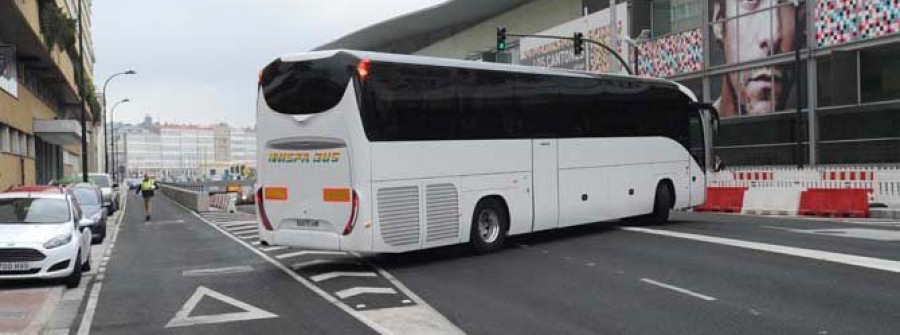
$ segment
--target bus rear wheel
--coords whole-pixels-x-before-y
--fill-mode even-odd
[[[505,208],[497,199],[491,198],[487,198],[480,201],[476,207],[473,215],[470,238],[470,242],[476,252],[480,254],[484,254],[497,251],[501,248],[505,240],[509,225],[509,216]]]
[[[662,182],[657,185],[653,210],[653,211],[649,218],[652,225],[665,225],[668,221],[670,210],[673,202],[670,188]]]

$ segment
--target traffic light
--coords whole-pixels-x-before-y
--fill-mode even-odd
[[[507,47],[507,30],[506,28],[501,26],[497,28],[497,44],[496,49],[499,51],[505,51]]]
[[[583,33],[579,32],[575,32],[574,35],[573,39],[574,47],[574,54],[577,55],[581,55],[584,49],[584,44]]]

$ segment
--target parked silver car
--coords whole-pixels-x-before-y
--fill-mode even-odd
[[[110,215],[114,213],[119,207],[120,196],[119,185],[113,181],[109,174],[103,173],[89,173],[88,178],[90,182],[98,186],[101,190],[103,201],[103,207],[107,209],[107,214]]]
[[[69,188],[74,195],[83,213],[83,218],[91,222],[90,227],[93,234],[92,243],[101,243],[105,238],[107,230],[107,213],[104,209],[102,202],[102,191],[98,186],[90,183],[80,183],[69,186]]]

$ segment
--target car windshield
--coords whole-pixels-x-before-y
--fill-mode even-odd
[[[88,188],[84,187],[78,187],[73,190],[79,204],[83,206],[100,206],[100,199],[98,194],[95,189]]]
[[[110,187],[110,180],[108,176],[102,175],[90,175],[89,178],[90,182],[102,188],[105,187]]]
[[[29,198],[8,198],[6,199],[0,199],[0,224],[48,224],[63,223],[68,221],[70,217],[70,212],[67,202],[63,199]]]

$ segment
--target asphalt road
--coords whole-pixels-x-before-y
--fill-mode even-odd
[[[116,248],[112,253],[91,329],[91,333],[196,333],[239,334],[254,332],[333,334],[382,333],[561,334],[774,334],[896,334],[900,324],[900,268],[892,272],[900,258],[900,223],[819,221],[722,215],[676,214],[674,224],[643,230],[603,223],[513,238],[502,252],[475,257],[463,246],[396,255],[320,255],[295,249],[254,246],[251,215],[204,214],[204,221],[163,198],[156,198],[154,222],[144,224],[139,201],[132,197]],[[190,324],[170,327],[190,298],[202,287],[222,294],[205,297],[182,317]],[[221,301],[222,295],[278,317],[238,319],[247,310]],[[355,274],[335,279],[336,274]]]

